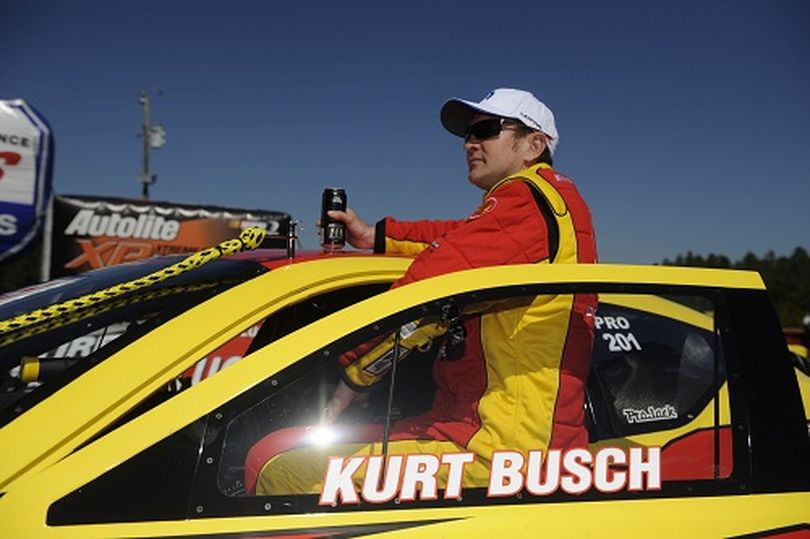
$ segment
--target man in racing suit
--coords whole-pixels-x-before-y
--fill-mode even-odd
[[[417,417],[403,419],[391,427],[388,454],[442,454],[468,451],[475,454],[475,462],[464,469],[463,486],[486,486],[492,452],[499,449],[526,451],[587,446],[588,437],[584,422],[584,388],[590,364],[596,296],[588,294],[570,295],[546,295],[483,306],[465,314],[463,321],[423,320],[402,331],[399,345],[406,349],[421,346],[450,330],[465,337],[451,359],[439,353],[433,371],[437,389],[431,409]],[[452,271],[498,265],[528,263],[596,263],[595,237],[589,210],[571,180],[551,169],[551,155],[559,140],[551,111],[529,92],[499,88],[477,103],[455,99],[446,102],[441,112],[442,123],[451,133],[464,137],[470,182],[485,190],[482,204],[466,220],[400,222],[388,216],[373,227],[360,220],[353,211],[329,213],[346,224],[348,241],[357,248],[374,248],[375,252],[417,254],[413,263],[394,287]],[[248,456],[247,466],[259,477],[247,480],[248,491],[263,494],[317,492],[322,484],[327,456],[380,454],[381,426],[356,427],[346,443],[326,449],[274,443],[271,452],[257,444]],[[379,380],[390,368],[394,336],[369,342],[341,356],[345,375],[323,416],[330,423],[367,387]],[[442,487],[446,478],[446,469],[436,477]]]

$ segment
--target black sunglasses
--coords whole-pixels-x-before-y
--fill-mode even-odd
[[[502,131],[510,126],[510,120],[503,118],[492,118],[484,120],[468,125],[464,132],[464,138],[466,142],[473,138],[478,141],[482,141],[499,136]],[[519,130],[520,126],[514,126],[514,130]]]

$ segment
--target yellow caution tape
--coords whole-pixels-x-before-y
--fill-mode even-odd
[[[48,321],[53,321],[64,317],[74,321],[85,316],[73,316],[86,309],[92,309],[100,304],[138,290],[149,287],[173,277],[194,269],[223,256],[257,248],[265,238],[266,231],[259,227],[251,227],[242,231],[238,238],[224,241],[213,247],[195,253],[172,265],[142,277],[70,300],[26,313],[4,321],[0,321],[0,336]],[[11,340],[17,340],[23,336],[15,335]],[[43,331],[55,326],[48,325]],[[39,333],[39,330],[28,334]],[[8,343],[0,341],[0,345]],[[59,323],[57,327],[65,324]],[[93,313],[99,312],[93,309]]]
[[[38,334],[69,325],[74,323],[124,306],[182,293],[195,292],[211,288],[221,284],[227,284],[229,280],[224,281],[200,283],[162,288],[157,290],[143,292],[136,295],[124,297],[102,302],[64,314],[58,317],[46,319],[38,323],[5,333],[0,333],[0,348],[14,342]]]

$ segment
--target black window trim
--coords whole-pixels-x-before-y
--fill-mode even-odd
[[[747,428],[734,397],[735,390],[729,383],[729,400],[733,432],[733,470],[728,478],[701,480],[667,481],[659,491],[627,492],[604,494],[593,489],[582,495],[570,495],[560,492],[547,496],[533,496],[525,492],[512,498],[496,499],[487,497],[486,488],[466,489],[460,500],[415,501],[403,506],[395,501],[383,504],[366,504],[332,507],[318,506],[318,495],[228,497],[220,493],[217,484],[217,465],[224,437],[205,440],[202,461],[211,465],[201,467],[192,492],[190,518],[283,515],[330,511],[385,510],[394,509],[536,503],[563,503],[567,502],[696,496],[718,496],[750,492],[750,457],[747,448]],[[716,307],[714,328],[719,328],[719,319],[728,320],[727,307],[723,298],[728,289],[687,285],[596,283],[514,285],[498,287],[438,298],[425,304],[407,308],[341,338],[305,358],[269,379],[265,380],[208,415],[208,433],[223,433],[230,419],[247,409],[250,403],[256,404],[307,371],[307,364],[334,357],[333,350],[341,350],[367,339],[386,328],[393,329],[416,318],[441,313],[446,306],[453,308],[469,303],[496,300],[519,295],[604,293],[616,294],[701,296],[712,300]],[[726,365],[736,369],[737,358],[729,358],[731,348],[726,334],[715,332],[726,355]],[[719,409],[715,409],[715,425],[719,426]]]

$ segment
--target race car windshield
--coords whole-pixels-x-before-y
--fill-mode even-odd
[[[7,423],[31,406],[139,337],[170,319],[226,289],[265,272],[266,268],[256,261],[220,259],[152,286],[82,309],[77,309],[24,328],[0,335],[0,425]],[[175,263],[184,257],[173,256],[150,259],[141,262],[102,269],[75,277],[43,284],[0,297],[0,320],[6,320],[28,312],[79,297],[144,276]]]

